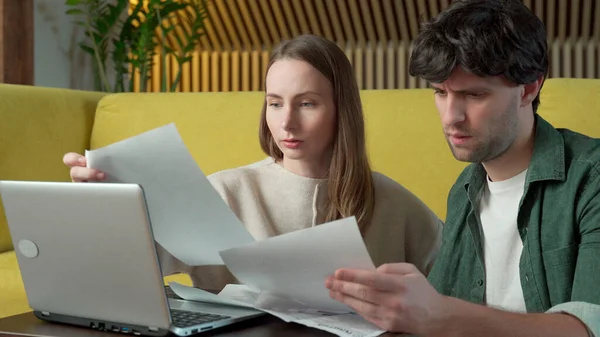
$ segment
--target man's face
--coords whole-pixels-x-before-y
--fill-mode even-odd
[[[435,91],[435,101],[442,123],[446,139],[455,158],[460,161],[483,163],[497,158],[506,152],[515,141],[519,134],[519,120],[520,90],[518,86],[511,85],[501,76],[482,78],[457,68],[447,80],[441,83],[431,84]]]

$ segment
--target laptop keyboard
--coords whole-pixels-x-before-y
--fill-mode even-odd
[[[170,298],[179,299],[183,299],[174,292],[170,287],[171,286],[165,285],[165,289],[167,297]]]
[[[172,324],[177,327],[185,328],[197,325],[204,324],[229,318],[228,316],[224,316],[213,314],[194,312],[172,309],[171,312],[172,320]]]
[[[174,309],[171,309],[172,323],[175,326],[182,328],[191,327],[191,326],[203,324],[230,318],[229,316],[225,316],[213,314],[204,313],[187,311]],[[167,285],[165,285],[165,290],[168,298],[182,299]]]

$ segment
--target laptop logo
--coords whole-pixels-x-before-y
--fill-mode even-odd
[[[34,258],[38,256],[39,252],[37,245],[33,242],[29,240],[24,239],[19,241],[18,246],[20,253],[24,256],[28,258]]]

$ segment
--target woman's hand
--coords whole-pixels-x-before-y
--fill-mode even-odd
[[[63,161],[66,166],[70,168],[70,177],[73,182],[88,182],[101,181],[105,179],[105,173],[95,169],[88,168],[86,167],[87,163],[86,157],[77,153],[71,152],[64,155]]]

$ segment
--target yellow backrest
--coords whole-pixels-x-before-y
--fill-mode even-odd
[[[119,94],[106,96],[99,102],[90,147],[97,148],[163,125],[174,122],[191,153],[205,174],[243,165],[262,159],[265,155],[261,152],[257,138],[259,113],[263,98],[262,92],[232,92],[228,93],[191,93]],[[373,169],[388,175],[408,188],[425,201],[440,217],[445,218],[447,192],[465,164],[458,162],[453,158],[443,137],[439,120],[434,104],[432,91],[427,89],[412,89],[408,90],[374,90],[361,92],[366,117],[368,148]],[[566,127],[600,138],[600,80],[566,79],[550,79],[544,84],[539,113],[558,127]]]
[[[118,94],[108,95],[70,90],[0,84],[0,179],[68,181],[68,171],[61,162],[62,155],[69,151],[83,152],[85,148],[97,148],[171,122],[175,122],[188,148],[206,174],[246,164],[264,158],[257,141],[259,111],[263,100],[261,92],[144,94]],[[410,189],[427,203],[443,219],[446,213],[446,196],[449,188],[465,164],[454,160],[443,138],[431,91],[424,89],[367,91],[361,92],[365,109],[368,147],[373,169],[388,175]],[[600,79],[549,79],[544,85],[539,113],[557,127],[565,127],[600,138]],[[12,248],[3,210],[0,203],[0,253]]]
[[[65,181],[69,180],[69,173],[62,161],[63,154],[68,151],[83,151],[89,144],[95,110],[99,100],[104,95],[100,93],[41,87],[0,84],[0,180],[22,180]],[[0,202],[0,253],[13,249],[2,205]]]

